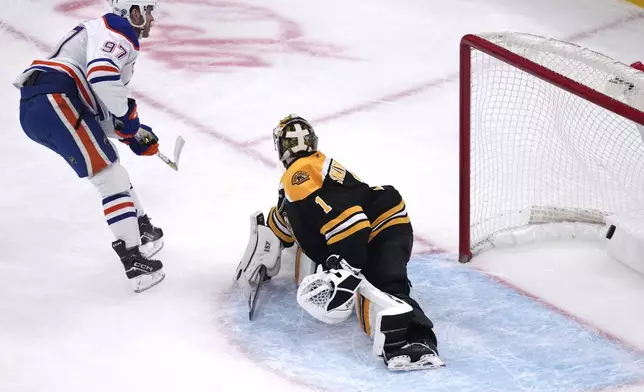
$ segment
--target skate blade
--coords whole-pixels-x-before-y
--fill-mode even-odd
[[[149,289],[153,287],[165,279],[165,272],[161,269],[151,273],[150,274],[140,275],[132,279],[133,288],[135,293],[140,293]]]
[[[159,251],[163,249],[164,245],[163,239],[158,239],[158,240],[150,242],[144,245],[140,245],[139,249],[141,253],[144,257],[149,259],[156,255]]]
[[[434,355],[423,355],[420,360],[412,363],[409,361],[409,357],[405,356],[401,357],[393,358],[387,363],[387,366],[390,371],[408,371],[430,369],[435,369],[447,366],[442,361],[438,356]]]

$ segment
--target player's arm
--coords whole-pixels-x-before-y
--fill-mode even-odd
[[[115,15],[105,15],[102,28],[88,27],[86,55],[87,63],[87,72],[86,77],[94,92],[118,122],[117,134],[123,138],[132,138],[139,129],[140,124],[137,111],[136,101],[128,97],[129,91],[126,84],[131,76],[131,69],[138,56],[139,44],[137,35],[134,29],[126,20]]]
[[[268,226],[275,235],[279,238],[281,242],[284,247],[290,247],[294,244],[295,240],[286,222],[279,212],[277,207],[272,207],[269,212],[268,217]]]

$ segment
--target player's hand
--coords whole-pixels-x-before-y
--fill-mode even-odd
[[[133,152],[137,155],[142,155],[146,156],[155,155],[158,151],[159,147],[158,142],[158,137],[154,133],[150,127],[142,123],[134,136],[134,137],[122,139],[120,141],[128,145]]]
[[[360,273],[361,269],[352,266],[344,259],[338,255],[330,255],[326,260],[324,264],[323,268],[325,272],[329,272],[333,270],[345,270],[357,276]]]
[[[141,125],[139,120],[137,106],[136,101],[132,98],[128,98],[128,111],[124,116],[115,118],[115,133],[120,137],[124,139],[130,139],[134,137],[137,133]]]

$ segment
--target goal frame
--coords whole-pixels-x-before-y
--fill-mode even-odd
[[[628,105],[532,61],[495,44],[480,36],[472,34],[467,34],[460,40],[459,79],[459,202],[459,262],[466,263],[472,259],[470,228],[471,207],[470,199],[471,163],[470,155],[471,137],[471,67],[472,51],[477,50],[519,69],[588,101],[636,123],[644,125],[644,113]]]

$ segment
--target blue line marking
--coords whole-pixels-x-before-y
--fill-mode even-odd
[[[226,325],[236,340],[255,358],[269,367],[326,390],[365,391],[457,391],[462,392],[541,391],[587,391],[644,381],[644,355],[606,339],[597,333],[478,272],[458,264],[442,254],[413,258],[409,265],[409,274],[413,284],[412,294],[434,322],[441,356],[447,368],[394,374],[385,368],[382,360],[371,355],[371,341],[360,329],[355,315],[340,325],[325,325],[315,320],[300,309],[295,300],[296,286],[289,271],[285,271],[262,287],[254,319],[249,322],[247,306],[236,286],[227,294],[229,307],[222,310]]]

